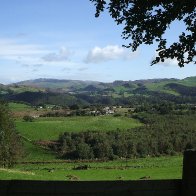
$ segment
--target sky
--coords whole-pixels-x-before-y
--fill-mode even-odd
[[[0,83],[5,84],[26,80],[41,78],[71,79],[76,80],[89,80],[107,82],[111,82],[115,80],[132,80],[158,78],[177,78],[181,79],[187,77],[196,76],[196,66],[192,64],[187,65],[183,68],[178,67],[176,60],[168,60],[161,64],[150,66],[151,61],[156,54],[156,45],[143,45],[134,52],[121,46],[127,43],[121,38],[122,26],[117,26],[107,12],[102,13],[99,18],[95,18],[95,6],[88,0],[0,0],[0,25],[1,29],[0,34]],[[169,42],[176,40],[178,33],[183,30],[183,25],[176,21],[167,31],[165,36]]]

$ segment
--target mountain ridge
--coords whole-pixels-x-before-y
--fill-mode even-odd
[[[49,78],[50,79],[45,78],[41,78],[33,80],[28,80],[15,83],[9,85],[7,86],[12,86],[27,87],[39,89],[46,89],[53,92],[80,92],[89,91],[87,92],[96,91],[101,91],[109,89],[113,89],[115,91],[121,91],[121,92],[128,89],[134,89],[141,88],[141,86],[145,86],[148,90],[155,91],[160,91],[165,92],[174,91],[174,89],[171,89],[167,84],[171,83],[175,83],[181,85],[187,86],[194,87],[196,86],[196,76],[192,76],[194,77],[188,77],[183,79],[169,78],[146,79],[137,80],[133,81],[130,80],[126,81],[121,80],[117,80],[113,82],[106,82],[92,81],[86,80],[88,81],[82,80],[55,79]]]
[[[48,79],[41,78],[41,79],[22,81],[18,83],[12,83],[14,84],[0,86],[0,98],[10,101],[17,101],[28,102],[32,104],[50,103],[59,105],[58,104],[62,105],[78,103],[83,105],[88,104],[106,104],[110,105],[116,103],[122,103],[127,104],[131,102],[131,99],[137,99],[133,97],[140,96],[141,100],[151,97],[154,100],[158,99],[163,100],[177,101],[181,103],[185,102],[190,100],[189,97],[191,97],[191,104],[196,101],[196,76],[182,79],[177,79],[173,78],[167,79],[166,78],[160,79],[153,79],[130,81],[126,81],[118,80],[111,83],[107,83],[94,81],[68,80]],[[182,100],[186,98],[186,101]]]
[[[153,83],[166,82],[164,81],[170,82],[174,82],[172,81],[178,82],[182,81],[181,82],[189,80],[193,81],[195,84],[193,85],[196,85],[196,76],[190,76],[192,77],[187,77],[183,79],[171,78],[160,78],[148,79],[130,80],[116,80],[112,82],[105,82],[86,80],[80,80],[62,79],[44,78],[33,79],[31,80],[26,80],[14,83],[9,84],[4,86],[17,85],[26,85],[24,86],[31,85],[36,85],[41,86],[41,83],[62,83],[73,83],[90,84],[88,85],[97,84],[103,84],[107,85],[112,84],[132,83],[138,84],[138,83],[142,84]]]

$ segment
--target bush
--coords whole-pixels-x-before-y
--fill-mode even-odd
[[[76,104],[72,104],[74,105],[69,106],[70,110],[78,110],[79,108],[80,107]]]
[[[26,122],[33,122],[34,118],[32,116],[26,115],[23,117],[23,120]]]
[[[116,113],[112,116],[117,117],[123,116],[119,113]]]
[[[94,158],[93,152],[89,145],[85,143],[81,143],[76,147],[77,157],[80,159],[90,159]]]

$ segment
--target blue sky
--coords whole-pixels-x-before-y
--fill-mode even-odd
[[[134,54],[131,50],[121,47],[126,42],[121,39],[121,35],[122,27],[116,25],[108,13],[104,13],[98,18],[94,18],[95,10],[94,5],[88,0],[0,0],[0,11],[1,15],[0,20],[0,83],[6,84],[23,80],[42,78],[73,79],[84,80],[93,80],[106,82],[110,82],[116,80],[129,80],[159,78],[183,78],[196,75],[196,66],[192,64],[187,65],[183,68],[179,68],[175,60],[169,60],[163,64],[150,66],[150,62],[155,55],[156,45],[146,46],[141,46]],[[183,26],[176,21],[165,34],[169,41],[174,41],[178,32],[183,31]]]

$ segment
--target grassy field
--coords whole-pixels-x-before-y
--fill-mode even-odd
[[[167,88],[165,88],[165,84],[166,85],[170,83],[173,81],[166,81],[164,82],[158,83],[154,83],[146,84],[146,86],[149,90],[156,91],[161,91],[161,92],[170,94],[178,96],[180,95],[179,93],[171,89]],[[173,82],[176,83],[178,83],[174,80]]]
[[[189,77],[187,78],[186,78],[179,82],[180,83],[183,85],[185,85],[193,87],[196,85],[196,77]]]
[[[123,130],[128,129],[139,126],[141,126],[141,123],[140,123],[136,120],[129,118],[123,117],[103,116],[93,117],[95,116],[89,117],[76,117],[54,118],[39,118],[37,119],[33,122],[25,122],[22,120],[17,120],[16,123],[16,127],[20,134],[31,140],[51,140],[58,139],[59,134],[67,131],[71,132],[75,131],[75,132],[91,130],[96,131],[94,130],[101,131],[110,131],[115,130],[118,128]]]
[[[33,108],[31,108],[31,106],[25,104],[19,103],[10,102],[9,105],[9,107],[12,112],[16,112],[25,111],[33,110]]]
[[[107,162],[81,163],[65,163],[33,164],[21,164],[17,165],[12,169],[0,169],[0,179],[24,179],[31,180],[29,179],[40,180],[137,180],[143,177],[147,177],[150,179],[180,179],[182,176],[182,156],[174,156],[172,157],[146,158],[141,159],[123,160],[111,161]],[[89,165],[87,170],[75,170],[74,167],[85,164]]]
[[[51,112],[51,109],[49,108],[36,108],[32,107],[29,105],[21,103],[10,102],[9,104],[9,108],[12,113],[14,118],[21,119],[26,115],[34,116],[38,116],[48,112]],[[53,106],[51,105],[47,105],[51,107]]]
[[[28,141],[25,141],[24,139],[23,144],[24,154],[20,161],[25,161],[29,162],[34,161],[52,161],[56,160],[56,154],[51,151],[50,151],[46,149],[44,149]]]
[[[151,157],[141,159],[119,160],[104,162],[66,162],[57,158],[56,154],[48,150],[42,148],[34,144],[33,141],[42,140],[53,140],[58,139],[59,134],[68,131],[85,131],[89,130],[108,131],[116,130],[118,128],[124,130],[143,125],[141,123],[133,119],[125,117],[102,116],[96,117],[82,117],[38,118],[33,122],[26,122],[20,119],[16,119],[16,127],[19,132],[24,138],[24,156],[20,159],[18,164],[13,167],[15,168],[8,169],[0,168],[0,179],[15,179],[38,180],[117,180],[137,180],[146,176],[150,179],[179,179],[182,175],[182,156],[164,157],[153,158]],[[21,112],[31,109],[28,105],[9,103],[12,111]],[[88,165],[88,170],[75,170],[74,168],[82,165]],[[127,108],[126,111],[120,111],[123,112],[127,112]]]

